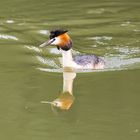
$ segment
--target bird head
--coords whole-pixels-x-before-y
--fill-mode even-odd
[[[57,46],[58,49],[61,49],[66,51],[70,49],[71,49],[72,45],[72,42],[68,34],[67,35],[68,30],[56,29],[58,30],[54,30],[50,31],[50,33],[49,40],[40,45],[40,47],[44,47],[49,45],[53,45]]]

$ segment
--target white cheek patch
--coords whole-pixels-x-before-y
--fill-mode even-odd
[[[55,41],[54,41],[50,44],[55,45],[61,44],[60,43],[61,41],[59,37],[55,37]]]

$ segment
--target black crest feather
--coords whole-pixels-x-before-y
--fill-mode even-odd
[[[69,31],[67,30],[58,29],[50,31],[50,37],[49,35],[50,39],[51,39],[56,37]]]

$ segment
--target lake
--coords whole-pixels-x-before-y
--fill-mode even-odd
[[[0,90],[0,139],[5,140],[83,140],[87,139],[102,140],[139,140],[140,138],[140,59],[140,1],[138,0],[86,0],[73,0],[69,1],[63,0],[1,0],[0,9]],[[106,68],[102,71],[97,70],[69,72],[63,72],[59,61],[61,55],[59,51],[56,47],[51,46],[41,49],[38,46],[49,38],[49,31],[57,28],[68,29],[73,42],[73,51],[74,55],[85,54],[95,54],[102,57],[106,63]],[[43,101],[55,101],[62,98],[65,89],[69,89],[70,95],[63,97],[69,100],[70,104],[66,110],[58,109],[49,104],[43,104]]]

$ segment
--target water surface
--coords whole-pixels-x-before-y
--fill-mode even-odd
[[[0,138],[6,140],[12,139],[17,140],[24,140],[28,139],[39,140],[47,140],[45,139],[58,140],[83,140],[87,139],[104,140],[140,140],[140,116],[139,107],[140,89],[139,85],[140,81],[140,20],[139,16],[140,10],[140,2],[137,0],[119,0],[115,1],[111,0],[81,0],[77,1],[73,0],[69,1],[61,0],[45,0],[39,1],[35,0],[26,1],[28,0],[1,0],[0,9],[0,86],[1,91],[0,94]],[[48,39],[50,29],[59,28],[69,29],[69,34],[74,41],[73,51],[74,55],[83,54],[95,54],[104,58],[106,62],[106,67],[105,71],[83,71],[78,72],[73,84],[73,94],[75,98],[73,105],[68,111],[53,111],[49,104],[41,104],[41,101],[46,100],[51,101],[57,98],[63,89],[63,76],[59,60],[61,56],[60,52],[54,47],[50,47],[42,49],[37,48],[41,43]]]

